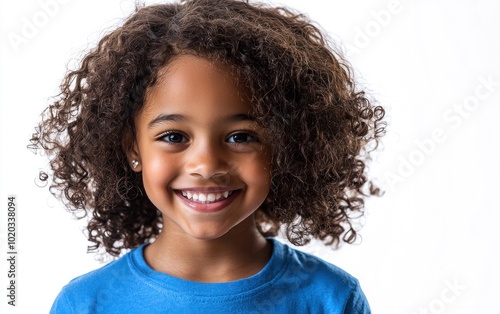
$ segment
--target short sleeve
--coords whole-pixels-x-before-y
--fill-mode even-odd
[[[69,303],[64,293],[64,289],[63,289],[56,298],[52,305],[50,312],[50,314],[69,314],[74,313],[72,308]]]
[[[368,302],[358,282],[352,290],[347,301],[344,309],[343,314],[371,314],[371,310],[369,306]]]

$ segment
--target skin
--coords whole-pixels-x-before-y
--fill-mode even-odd
[[[146,247],[144,255],[147,262],[153,269],[181,278],[201,282],[226,282],[248,277],[255,274],[265,266],[271,255],[271,248],[269,244],[256,228],[254,214],[268,195],[270,186],[270,154],[264,131],[251,116],[251,105],[229,71],[205,59],[188,55],[180,55],[162,69],[157,83],[148,89],[143,109],[135,118],[136,136],[127,135],[124,143],[129,161],[136,160],[140,163],[133,171],[141,172],[146,193],[152,202],[162,213],[164,226],[155,242]],[[188,200],[185,196],[190,196],[187,192],[208,196],[210,201]],[[220,200],[211,200],[209,193],[217,196]]]

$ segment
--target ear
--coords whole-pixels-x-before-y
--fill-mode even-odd
[[[127,157],[128,162],[133,171],[138,172],[142,171],[142,165],[140,155],[138,148],[137,142],[134,135],[133,135],[131,130],[127,129],[122,138],[122,148],[125,153]]]

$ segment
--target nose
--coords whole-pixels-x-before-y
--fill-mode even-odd
[[[185,165],[187,171],[191,176],[198,177],[205,179],[211,179],[225,177],[229,172],[229,163],[227,159],[227,155],[222,146],[217,144],[212,141],[207,140],[197,143],[193,143],[187,152],[186,151],[188,161]]]

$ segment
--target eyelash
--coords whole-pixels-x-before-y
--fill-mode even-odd
[[[247,140],[249,136],[251,139],[244,142],[230,142],[228,143],[237,144],[242,144],[247,143],[258,142],[259,141],[257,137],[253,132],[243,131],[239,131],[230,135],[226,141],[227,141],[231,138],[240,135],[245,135],[247,138]]]
[[[158,139],[159,140],[165,142],[169,144],[179,144],[187,142],[187,137],[183,134],[181,132],[175,131],[167,131],[159,136]],[[181,142],[174,142],[170,140],[166,140],[167,137],[173,135],[179,135],[183,138]],[[186,141],[183,140],[186,139]]]
[[[225,141],[234,144],[238,145],[255,142],[259,142],[258,138],[257,137],[253,132],[245,131],[237,131],[230,135]],[[181,132],[177,131],[167,131],[159,136],[157,139],[172,145],[185,143],[188,142],[188,138]],[[245,142],[229,141],[229,139],[239,135],[245,135],[247,140]],[[179,141],[172,141],[172,139],[168,140],[167,141],[167,137],[172,136],[179,136],[179,135],[183,138]],[[250,140],[247,139],[250,138]]]

